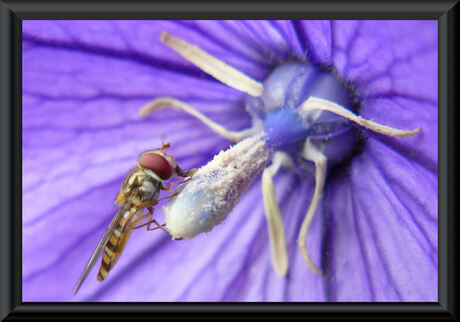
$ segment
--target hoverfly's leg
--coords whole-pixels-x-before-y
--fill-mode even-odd
[[[189,178],[183,180],[183,181],[177,183],[175,182],[171,182],[169,186],[167,188],[168,190],[166,191],[170,191],[169,190],[173,184],[178,186],[187,182],[190,181],[197,170],[198,169],[192,169],[190,170],[182,173],[187,175],[183,175]],[[164,199],[169,199],[177,195],[180,192],[173,191],[170,196],[163,198]],[[183,170],[178,169],[181,171]],[[176,171],[177,173],[177,170]]]
[[[147,222],[141,225],[137,226],[134,228],[132,229],[135,229],[143,227],[147,225],[147,231],[150,231],[150,224],[154,221],[153,216],[153,208],[151,207],[147,207],[148,213],[142,217],[142,219],[146,217],[148,218]],[[155,222],[156,224],[156,221]]]
[[[166,187],[161,187],[160,189],[165,191],[169,191],[172,187],[174,183],[173,182],[169,182],[168,186]]]
[[[286,244],[283,224],[280,211],[276,199],[273,181],[274,176],[283,164],[290,161],[289,157],[284,153],[280,152],[276,152],[273,157],[271,165],[264,169],[262,176],[262,189],[264,204],[265,214],[267,221],[267,226],[269,235],[271,254],[272,264],[276,273],[281,277],[285,276],[288,268],[288,257]]]
[[[131,229],[136,229],[144,227],[150,224],[152,222],[148,222],[144,223],[133,228]],[[151,231],[155,230],[160,229],[160,227],[157,227],[148,229],[146,230]],[[160,226],[164,227],[167,226],[165,225],[167,224],[164,224]]]
[[[166,226],[166,224],[160,225],[156,220],[152,219],[148,224],[147,227],[147,231],[151,231],[153,230],[160,229],[162,230],[169,235],[171,234],[166,230],[162,227]],[[153,223],[158,227],[152,228],[150,228],[151,223]]]
[[[151,201],[141,202],[134,205],[138,208],[143,207],[151,207],[157,205],[159,200],[153,200]]]
[[[191,180],[198,169],[194,168],[189,171],[187,171],[187,176],[188,178],[176,184],[179,185],[183,184]]]
[[[135,230],[133,229],[138,229],[143,227],[147,225],[149,223],[147,222],[145,223],[144,223],[140,225],[136,226],[131,229]]]
[[[300,229],[297,242],[307,266],[313,270],[316,274],[322,274],[322,271],[316,267],[316,266],[312,261],[307,250],[306,237],[320,198],[323,190],[326,176],[326,165],[327,159],[325,155],[320,151],[307,139],[303,152],[303,157],[307,160],[314,162],[315,166],[315,188],[313,196],[305,217]]]
[[[165,97],[160,97],[148,103],[142,107],[139,112],[141,116],[145,116],[153,110],[160,109],[166,107],[171,107],[185,112],[193,116],[202,122],[206,125],[212,130],[216,133],[229,140],[237,142],[256,133],[261,130],[258,128],[250,128],[245,130],[239,131],[231,131],[225,128],[219,124],[211,120],[191,106],[184,102],[173,98]]]
[[[160,39],[169,47],[188,61],[226,85],[255,97],[258,97],[262,95],[264,89],[262,84],[215,57],[209,54],[198,47],[186,41],[171,35],[166,32],[162,32]]]
[[[194,168],[188,171],[185,171],[178,167],[177,166],[176,173],[177,175],[181,177],[190,177],[190,180],[196,172],[197,170],[198,169]]]
[[[159,202],[160,201],[167,200],[171,198],[177,194],[178,193],[173,193],[170,195],[156,200]]]
[[[365,128],[373,131],[377,133],[395,137],[406,137],[411,136],[416,134],[420,131],[420,127],[414,130],[403,130],[397,129],[387,126],[368,120],[356,115],[349,110],[339,105],[324,99],[319,98],[315,97],[309,97],[298,109],[299,114],[304,118],[308,118],[308,111],[319,110],[328,111],[341,116],[356,123]]]
[[[176,174],[181,177],[188,177],[188,178],[180,182],[176,182],[170,181],[167,187],[164,187],[160,188],[161,190],[168,191],[174,186],[172,185],[180,185],[192,179],[193,175],[197,170],[198,169],[192,169],[188,171],[185,171],[179,168],[176,169]]]
[[[138,219],[136,221],[133,225],[134,227],[131,229],[138,229],[147,226],[147,231],[155,230],[157,229],[161,229],[170,236],[169,232],[164,229],[165,223],[164,225],[160,225],[157,221],[153,219],[153,208],[151,207],[147,207],[148,212],[149,213],[142,216]],[[143,220],[144,218],[148,218],[147,222],[140,225],[136,226],[139,222]],[[153,223],[158,227],[152,228],[150,228],[151,223]]]
[[[185,179],[182,181],[176,184],[179,185],[183,184],[191,180],[192,178],[193,177],[188,177],[190,178]]]
[[[147,225],[147,231],[151,231],[159,229],[161,229],[169,235],[170,235],[163,227],[167,226],[165,225],[167,224],[163,224],[161,225],[151,217],[150,216],[150,220],[144,225]],[[150,226],[152,222],[156,224],[154,225],[158,226],[154,228],[150,228]]]
[[[166,226],[166,224],[163,224],[159,226],[154,228],[150,228],[149,230],[149,228],[146,230],[151,231],[159,229],[163,229],[161,228]]]
[[[148,213],[143,215],[134,222],[132,226],[135,226],[131,229],[137,229],[145,226],[152,220],[153,212],[152,207],[148,208]],[[144,219],[147,218],[148,218],[147,222],[143,224],[136,226],[136,225]]]

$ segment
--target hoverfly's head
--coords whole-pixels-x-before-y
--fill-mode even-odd
[[[140,155],[137,162],[139,167],[144,168],[150,170],[163,180],[167,180],[173,177],[183,177],[188,176],[188,172],[185,172],[179,168],[178,164],[175,162],[174,157],[164,152],[164,150],[170,147],[169,142],[165,142],[162,148],[148,151],[145,152]]]

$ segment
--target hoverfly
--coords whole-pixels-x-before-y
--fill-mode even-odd
[[[124,181],[121,189],[116,198],[118,209],[104,233],[83,271],[74,288],[76,294],[84,281],[95,264],[102,252],[102,260],[97,278],[100,282],[104,280],[119,258],[133,230],[147,225],[147,230],[161,229],[169,234],[157,221],[153,219],[153,208],[161,199],[157,199],[161,190],[169,191],[172,185],[172,181],[167,187],[163,186],[165,181],[175,177],[191,177],[196,170],[185,171],[180,168],[172,156],[163,151],[171,146],[166,141],[161,148],[144,152],[139,157],[137,161],[137,166],[130,171]],[[139,226],[137,226],[144,218],[148,218],[147,222]],[[152,223],[157,227],[150,229]],[[144,214],[144,209],[148,210],[148,214]],[[172,194],[164,199],[168,199],[174,195]]]

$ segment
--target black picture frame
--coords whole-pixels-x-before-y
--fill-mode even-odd
[[[107,319],[208,318],[215,317],[236,318],[240,317],[273,319],[306,318],[368,319],[373,318],[452,319],[457,318],[457,255],[455,245],[457,229],[455,183],[455,118],[457,103],[458,71],[456,60],[458,53],[455,31],[458,24],[459,1],[325,1],[266,3],[262,5],[252,1],[238,3],[234,1],[205,2],[167,1],[162,2],[128,1],[17,1],[0,0],[0,215],[0,251],[0,318],[5,320],[28,319],[103,318]],[[419,19],[437,19],[439,28],[439,210],[438,232],[439,236],[439,303],[193,303],[22,303],[21,223],[22,195],[22,126],[22,70],[21,66],[22,48],[22,20],[29,19],[222,19],[226,18],[239,19]]]

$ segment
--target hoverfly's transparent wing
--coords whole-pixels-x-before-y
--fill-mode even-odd
[[[112,219],[109,225],[105,231],[96,248],[87,263],[83,271],[74,287],[74,295],[76,294],[83,283],[94,266],[102,252],[110,237],[113,233],[115,229],[117,224],[122,216],[123,212],[123,207],[120,207],[115,215]]]

